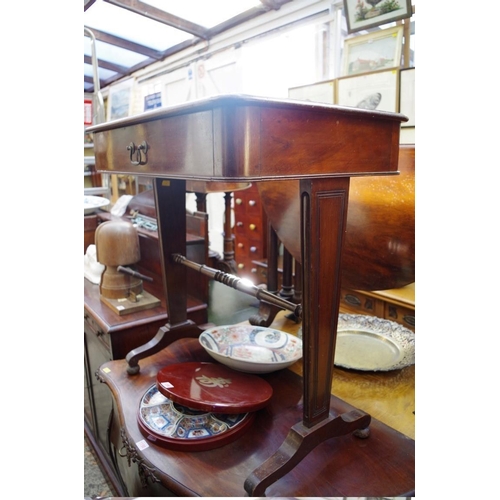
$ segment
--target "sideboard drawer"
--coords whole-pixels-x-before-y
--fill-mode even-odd
[[[387,291],[360,291],[348,289],[341,289],[340,308],[341,313],[373,315],[382,318],[401,324],[410,330],[415,331],[415,310],[408,298],[408,290],[403,289],[393,290],[390,298]],[[400,290],[406,292],[401,294],[400,301],[396,300],[395,295]]]
[[[415,310],[413,309],[404,307],[396,304],[386,303],[384,316],[385,318],[402,324],[409,329],[415,330]]]
[[[347,312],[355,314],[366,314],[383,317],[384,313],[384,309],[383,302],[373,297],[368,296],[356,291],[344,289],[341,289],[340,307],[343,312]]]
[[[91,315],[89,315],[85,310],[84,314],[84,318],[85,326],[87,327],[88,331],[92,333],[97,337],[107,350],[111,353],[111,348],[109,336],[100,326]]]

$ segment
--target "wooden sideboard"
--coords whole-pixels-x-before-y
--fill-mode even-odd
[[[146,439],[140,431],[137,421],[137,414],[141,398],[155,381],[156,372],[168,364],[194,360],[213,362],[195,339],[181,339],[159,353],[144,360],[144,367],[139,374],[131,379],[127,374],[127,363],[123,360],[107,362],[99,370],[99,378],[108,386],[117,404],[110,430],[113,453],[117,459],[117,468],[129,494],[137,496],[171,496],[246,497],[244,487],[245,477],[264,459],[271,455],[286,437],[289,428],[300,416],[303,407],[302,390],[303,360],[299,361],[287,369],[261,376],[273,387],[273,396],[268,406],[257,412],[256,419],[248,431],[234,442],[214,450],[198,452],[177,451],[165,449]],[[351,434],[333,437],[314,449],[299,465],[268,488],[267,496],[275,497],[384,496],[393,497],[414,496],[415,437],[415,366],[391,372],[364,372],[335,368],[331,392],[332,411],[347,412],[359,408],[371,414],[370,435],[367,439],[359,439]],[[296,335],[300,326],[280,312],[271,327]]]
[[[374,291],[352,290],[347,288],[341,287],[339,311],[343,313],[359,314],[363,314],[375,316],[393,321],[398,323],[415,332],[415,282],[403,287],[393,289]],[[256,270],[255,277],[256,284],[267,284],[268,280],[268,265],[266,259],[253,261],[253,265]],[[278,291],[281,290],[283,273],[283,259],[281,255],[278,258],[278,267],[277,271],[278,283]],[[292,280],[294,278],[292,269]]]
[[[390,320],[398,323],[415,332],[415,282],[403,287],[394,289],[375,291],[367,291],[353,290],[341,288],[340,311],[346,313],[371,315]]]

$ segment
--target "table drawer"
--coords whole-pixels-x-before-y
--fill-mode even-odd
[[[186,178],[197,175],[214,175],[214,162],[212,122],[212,111],[205,111],[199,113],[177,116],[160,120],[142,123],[121,128],[100,132],[94,134],[94,147],[96,160],[99,170],[105,170],[112,173],[128,173],[136,175],[159,175],[169,171],[169,176]]]

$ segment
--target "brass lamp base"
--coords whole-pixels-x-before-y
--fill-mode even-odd
[[[161,301],[149,293],[143,290],[141,293],[135,296],[137,300],[136,302],[131,298],[121,298],[115,299],[102,296],[100,297],[101,301],[115,312],[121,316],[131,313],[149,309],[160,305]]]

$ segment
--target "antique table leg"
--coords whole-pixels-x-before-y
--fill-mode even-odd
[[[139,360],[159,351],[177,339],[187,337],[198,337],[202,330],[193,322],[187,319],[187,281],[186,268],[175,264],[171,256],[177,254],[186,255],[186,210],[185,205],[186,181],[154,178],[154,188],[157,211],[158,234],[160,246],[160,258],[163,272],[164,286],[169,322],[159,329],[155,337],[146,344],[131,351],[126,357],[128,365],[127,371],[130,375],[137,374],[140,369],[138,364]]]
[[[245,489],[250,496],[262,496],[268,486],[285,474],[301,461],[313,448],[329,438],[357,431],[358,437],[367,437],[371,417],[358,409],[342,415],[336,415],[330,408],[330,401],[340,296],[341,258],[347,213],[349,185],[349,178],[329,178],[325,179],[306,179],[300,181],[301,215],[301,245],[303,292],[303,362],[304,398],[303,421],[293,427],[277,452],[252,472],[245,482]]]

